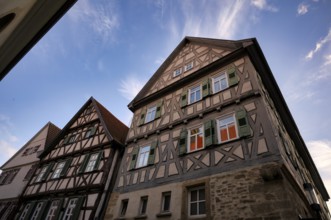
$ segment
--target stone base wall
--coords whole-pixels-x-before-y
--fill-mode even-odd
[[[306,217],[311,216],[308,205],[300,195],[300,189],[294,189],[290,182],[285,176],[278,164],[266,164],[268,165],[257,166],[233,172],[229,172],[216,175],[210,178],[210,183],[211,213],[212,219],[219,220],[224,219],[229,220],[233,219],[240,220],[278,220],[282,219],[287,220],[297,220],[299,215]]]

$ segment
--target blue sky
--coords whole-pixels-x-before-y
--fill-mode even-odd
[[[328,190],[331,195],[331,136],[330,129],[331,119],[329,115],[331,109],[331,0],[281,0],[277,1],[265,0],[156,0],[127,1],[101,0],[79,0],[69,11],[34,47],[11,71],[0,83],[0,164],[2,164],[49,121],[61,128],[69,121],[89,97],[93,96],[128,126],[133,114],[127,109],[127,105],[177,45],[185,36],[206,37],[235,40],[256,37],[264,53],[274,75]]]

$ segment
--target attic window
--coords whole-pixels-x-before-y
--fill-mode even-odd
[[[184,66],[184,70],[185,72],[191,70],[193,67],[193,61],[189,63]]]
[[[179,69],[174,70],[173,75],[173,77],[177,77],[178,76],[182,73],[182,69],[181,68],[177,68]]]

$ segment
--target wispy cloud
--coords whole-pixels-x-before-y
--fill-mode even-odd
[[[13,126],[9,117],[5,115],[1,114],[0,115],[0,153],[1,151],[0,157],[0,161],[5,161],[14,154],[17,150],[15,147],[15,143],[17,143],[18,139],[15,135],[12,134],[11,130]],[[1,163],[0,166],[2,165]]]
[[[68,14],[72,21],[77,23],[82,21],[86,24],[88,24],[90,29],[105,42],[113,39],[113,33],[120,25],[117,13],[116,12],[114,1],[101,1],[103,2],[96,1],[92,3],[88,0],[81,0],[77,2],[77,3]]]
[[[299,15],[303,15],[307,13],[308,11],[309,5],[304,3],[303,3],[299,4],[299,5],[297,9],[297,14]]]
[[[143,80],[136,78],[138,77],[132,76],[127,76],[126,78],[121,80],[120,84],[120,88],[118,89],[121,93],[123,97],[124,97],[130,101],[135,97],[142,88],[146,82]]]
[[[278,8],[274,6],[267,3],[267,0],[251,0],[251,4],[257,8],[261,10],[265,10],[273,12],[277,12],[278,10]]]
[[[320,40],[316,43],[315,48],[308,52],[308,53],[305,58],[307,59],[305,60],[311,60],[317,52],[321,50],[325,44],[328,44],[326,43],[330,42],[331,38],[331,28],[330,28],[328,33],[324,38]]]
[[[324,61],[323,66],[326,66],[331,64],[331,54],[327,54],[329,55],[324,56]]]

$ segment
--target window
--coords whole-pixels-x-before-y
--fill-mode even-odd
[[[180,75],[182,71],[181,72],[181,68],[176,69],[173,73],[173,77],[176,77]]]
[[[57,216],[61,208],[62,202],[61,204],[61,200],[53,200],[51,203],[45,219],[46,220],[56,220],[57,218]]]
[[[44,176],[48,168],[47,166],[44,166],[41,170],[36,180],[36,182],[40,182]]]
[[[201,187],[196,187],[189,189],[188,202],[189,200],[188,204],[189,216],[201,216],[206,214],[206,208],[205,191],[205,187],[203,186],[199,186]]]
[[[30,179],[33,175],[33,174],[35,171],[37,167],[37,164],[34,165],[33,164],[27,173],[23,180],[26,181],[30,180]]]
[[[145,215],[146,213],[147,208],[148,196],[143,196],[145,197],[141,197],[140,205],[139,210],[139,215]]]
[[[99,165],[103,152],[99,152],[91,154],[88,154],[84,156],[84,159],[79,169],[79,173],[88,172],[89,172],[93,171],[97,169]]]
[[[88,138],[94,135],[96,131],[96,127],[91,127],[86,131],[85,136],[85,138]]]
[[[192,69],[193,67],[193,62],[191,62],[187,64],[184,66],[184,71],[188,71]]]
[[[35,219],[39,218],[37,217],[43,213],[40,213],[42,209],[43,203],[45,202],[38,202],[30,219],[33,220],[37,220]]]
[[[16,175],[19,171],[21,169],[13,169],[11,170],[2,172],[0,176],[0,185],[10,184],[14,179]]]
[[[148,108],[146,115],[145,122],[146,123],[147,123],[155,119],[156,111],[156,106]]]
[[[80,213],[81,207],[83,203],[84,199],[83,197],[78,197],[80,198],[71,198],[67,203],[65,212],[64,212],[62,220],[74,220],[78,219]]]
[[[127,209],[128,205],[128,201],[130,200],[126,199],[124,200],[122,200],[121,205],[120,216],[125,216]]]
[[[188,103],[190,104],[200,100],[201,98],[201,87],[202,86],[198,85],[190,89],[189,90],[189,99]]]
[[[22,213],[19,219],[19,220],[23,220],[27,219],[28,216],[27,216],[31,206],[30,202],[29,204],[26,204]]]
[[[225,89],[228,88],[228,83],[227,74],[224,73],[220,75],[213,78],[212,79],[212,83],[213,93],[216,93]]]
[[[37,152],[40,146],[40,145],[37,146],[29,148],[26,148],[22,154],[22,156],[26,156]]]
[[[138,159],[137,168],[142,167],[147,165],[150,151],[150,146],[144,146],[146,147],[141,147],[139,151]]]
[[[170,212],[170,206],[171,196],[171,192],[163,192],[162,195],[162,201],[161,212]]]
[[[218,132],[218,137],[219,143],[221,143],[235,139],[239,138],[238,137],[238,134],[237,127],[234,115],[231,115],[217,120]]]
[[[94,153],[96,154],[92,154],[90,157],[86,167],[85,172],[89,172],[94,170],[95,166],[99,156],[99,153]]]
[[[69,138],[68,143],[73,143],[75,141],[76,135],[71,135]]]
[[[201,127],[194,128],[189,130],[189,137],[188,152],[190,152],[198,150],[203,149],[204,145],[204,140],[203,135],[204,137],[203,130],[203,126],[199,126]]]
[[[64,167],[66,162],[64,161],[59,163],[58,163],[56,167],[52,176],[52,179],[59,178],[62,171]]]

